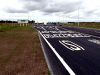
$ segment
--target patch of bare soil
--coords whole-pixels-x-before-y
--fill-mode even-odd
[[[37,32],[35,32],[27,30],[26,31],[24,30],[20,31],[22,30],[18,31],[12,31],[0,32],[0,75],[48,75],[48,70],[44,57],[39,41],[38,35]]]

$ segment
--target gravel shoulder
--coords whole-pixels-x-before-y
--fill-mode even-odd
[[[38,34],[36,31],[28,30],[12,30],[14,31],[10,31],[0,32],[0,75],[48,75],[48,71],[49,72],[45,61],[43,53],[41,47],[39,39]]]

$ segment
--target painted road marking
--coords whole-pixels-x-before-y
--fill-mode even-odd
[[[92,37],[89,35],[77,32],[71,31],[42,31],[40,32],[44,35],[42,36],[45,36],[45,38],[66,38],[73,37],[71,38],[76,37]]]
[[[56,30],[60,30],[56,27],[55,28]]]
[[[41,31],[41,33],[48,34],[50,33],[55,34],[60,34],[71,33],[76,33],[73,31]]]
[[[55,49],[48,41],[42,34],[39,30],[39,32],[40,34],[49,46],[54,53],[63,65],[65,68],[70,74],[71,75],[76,75],[73,71],[64,60],[57,52]]]
[[[68,33],[69,32],[69,33],[80,33],[80,34],[83,34],[84,33],[77,32],[72,30],[68,30],[68,31],[41,31],[42,33],[48,33],[49,34],[49,33],[57,33],[57,34],[59,33],[59,34]],[[85,35],[88,35],[86,37],[91,37],[92,36],[92,37],[100,38],[100,37],[97,36],[91,35],[90,34],[85,34]],[[49,26],[46,26],[46,28],[50,28]],[[63,38],[67,38],[65,36]],[[65,28],[63,28],[64,30]],[[59,38],[60,38],[61,36]],[[38,27],[37,27],[38,28]],[[66,29],[67,30],[67,29]],[[47,35],[48,36],[48,35]],[[57,37],[58,37],[58,36]]]
[[[100,37],[88,34],[89,35],[92,37],[99,38],[100,40]]]
[[[84,48],[68,40],[61,40],[63,41],[59,41],[62,45],[69,49],[73,51],[75,51],[86,50]]]
[[[46,38],[67,38],[72,37],[70,38],[81,37],[91,37],[88,35],[78,33],[72,34],[68,33],[70,34],[44,34],[42,35]]]
[[[96,44],[100,45],[100,40],[92,39],[87,40],[90,42],[92,42]]]
[[[95,31],[96,33],[100,33],[100,31]]]
[[[45,31],[47,30],[43,27],[40,27]]]
[[[51,68],[49,60],[47,57],[46,52],[45,54],[45,50],[43,46],[42,41],[40,37],[39,32],[38,34],[40,41],[40,43],[42,47],[43,51],[47,64],[48,67],[50,71],[51,75],[55,75],[54,74]]]

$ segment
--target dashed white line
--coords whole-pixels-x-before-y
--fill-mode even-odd
[[[60,30],[56,27],[55,28],[56,30]]]
[[[99,38],[100,40],[100,37],[88,34],[89,35],[92,37]]]
[[[100,33],[100,31],[95,31],[96,33]]]
[[[49,46],[57,57],[63,65],[65,68],[70,74],[71,75],[76,75],[73,71],[64,60],[57,52],[55,49],[48,41],[42,34],[39,30],[39,32],[40,34]]]
[[[46,31],[46,30],[43,26],[42,29]]]

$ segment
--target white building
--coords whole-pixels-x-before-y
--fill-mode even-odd
[[[29,22],[29,20],[19,20],[17,21],[19,25],[20,23],[20,26],[27,26]]]

